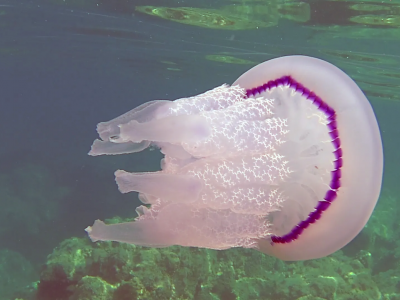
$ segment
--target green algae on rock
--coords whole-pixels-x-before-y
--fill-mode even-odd
[[[30,261],[28,261],[22,254],[8,249],[0,249],[0,299],[14,299],[13,295],[20,294],[22,287],[26,286],[30,284],[35,280],[37,280],[37,275],[38,275]]]
[[[339,300],[358,299],[382,299],[382,294],[371,273],[365,253],[353,258],[346,257],[340,251],[328,257],[316,260],[297,262],[285,262],[248,249],[232,249],[225,252],[194,248],[187,248],[176,246],[158,249],[108,242],[97,244],[89,243],[86,239],[72,238],[62,242],[49,257],[42,271],[37,300],[86,300],[127,299],[148,300],[152,299],[163,300],[180,300],[189,299],[204,300],[243,299],[286,300],[335,299]],[[381,280],[386,279],[388,275],[379,274]]]

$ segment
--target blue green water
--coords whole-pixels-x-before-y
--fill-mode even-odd
[[[230,299],[400,299],[399,193],[397,172],[400,166],[399,146],[400,78],[400,1],[361,2],[329,1],[292,2],[282,1],[73,1],[51,0],[27,1],[3,0],[0,4],[0,138],[0,299]],[[380,126],[385,155],[385,167],[383,189],[378,205],[367,226],[354,241],[340,251],[324,259],[293,263],[285,263],[252,250],[237,249],[222,251],[175,247],[160,250],[108,243],[96,246],[89,241],[84,229],[96,219],[131,218],[136,216],[135,209],[140,203],[136,194],[119,194],[113,176],[114,170],[151,171],[159,169],[160,152],[148,150],[134,155],[93,158],[87,155],[92,142],[96,137],[95,126],[98,122],[111,119],[145,102],[156,99],[175,99],[200,93],[222,84],[234,82],[238,76],[260,62],[291,53],[314,56],[335,64],[351,76],[363,90],[373,106]],[[166,18],[146,13],[140,7],[147,6],[174,8]]]

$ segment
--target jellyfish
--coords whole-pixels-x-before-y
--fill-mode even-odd
[[[120,169],[115,172],[116,182],[121,193],[137,191],[143,204],[136,209],[138,216],[134,221],[108,225],[98,219],[86,229],[92,241],[115,241],[150,247],[188,246],[222,250],[235,247],[252,248],[284,260],[307,260],[326,256],[345,246],[362,230],[373,211],[380,193],[383,171],[383,153],[379,127],[371,105],[357,84],[339,68],[320,59],[304,56],[286,56],[267,61],[254,67],[242,75],[231,85],[225,84],[199,95],[172,101],[162,100],[150,101],[110,121],[99,123],[97,129],[100,139],[95,140],[89,153],[93,156],[134,153],[151,146],[159,148],[164,155],[159,172],[130,173]]]

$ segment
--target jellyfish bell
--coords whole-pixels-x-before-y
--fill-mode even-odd
[[[335,152],[340,151],[340,156],[334,155],[331,161],[331,177],[326,183],[330,185],[340,183],[334,187],[327,188],[326,192],[335,191],[335,199],[327,201],[320,197],[318,203],[308,212],[306,217],[299,218],[298,211],[292,209],[294,204],[299,208],[307,203],[295,195],[283,205],[282,209],[269,215],[274,234],[267,238],[259,240],[258,246],[261,251],[285,260],[301,260],[322,257],[330,254],[341,248],[351,241],[363,228],[371,215],[378,199],[381,187],[383,171],[383,153],[379,127],[371,105],[361,90],[353,80],[342,71],[333,65],[322,60],[303,56],[289,56],[270,60],[258,65],[242,75],[234,83],[246,89],[249,94],[263,95],[257,92],[257,88],[282,77],[289,76],[299,84],[292,84],[292,89],[297,89],[303,94],[302,101],[315,101],[315,94],[319,97],[321,102],[314,104],[321,107],[317,110],[324,112],[327,120],[326,129],[331,132],[335,131],[332,141],[340,138],[340,148],[333,144],[331,149]],[[335,170],[340,169],[340,180],[335,178]],[[336,168],[334,164],[340,160],[341,168]],[[330,203],[328,208],[322,207],[324,202]],[[334,111],[327,111],[323,104],[328,106]],[[328,126],[334,122],[336,131]],[[313,213],[320,217],[316,220]],[[271,93],[269,88],[265,93]],[[290,122],[292,116],[287,116]]]
[[[319,59],[302,56],[287,56],[262,63],[242,75],[232,86],[224,85],[197,96],[170,101],[163,100],[148,102],[108,122],[100,123],[97,128],[101,139],[93,143],[90,155],[133,153],[140,151],[150,145],[157,146],[165,156],[161,171],[148,173],[130,173],[120,170],[115,173],[118,186],[121,192],[139,191],[140,200],[151,207],[140,206],[137,210],[139,217],[133,222],[108,225],[98,220],[86,230],[93,241],[110,240],[154,247],[176,245],[223,249],[234,247],[254,248],[284,260],[301,260],[323,257],[343,247],[359,233],[371,215],[378,198],[382,181],[383,163],[382,145],[378,125],[373,111],[367,99],[352,79],[336,67]]]

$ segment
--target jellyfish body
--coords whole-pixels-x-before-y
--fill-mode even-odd
[[[110,240],[155,247],[177,245],[224,249],[235,247],[253,248],[285,260],[300,260],[322,257],[334,252],[350,242],[362,229],[371,215],[380,193],[383,168],[383,154],[379,128],[373,111],[367,99],[354,81],[338,68],[322,60],[303,56],[289,56],[271,60],[256,66],[238,78],[232,86],[224,85],[197,96],[170,101],[163,100],[148,102],[113,120],[99,124],[97,129],[101,139],[93,143],[90,155],[133,153],[143,150],[150,145],[157,146],[165,156],[161,163],[162,171],[147,173],[130,173],[120,170],[115,173],[120,192],[138,191],[140,200],[147,206],[140,206],[137,210],[139,217],[133,222],[108,225],[98,220],[87,230],[92,241]]]

